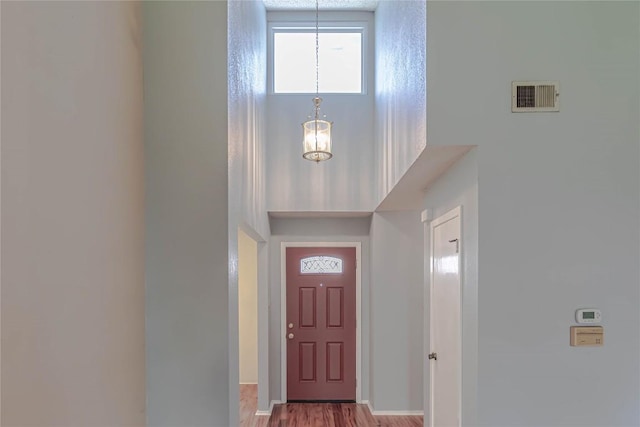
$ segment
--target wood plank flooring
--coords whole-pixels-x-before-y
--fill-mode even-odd
[[[255,416],[257,401],[257,389],[255,385],[241,385],[240,417],[241,421],[240,427],[423,427],[423,416],[385,416],[373,417],[370,412],[368,406],[359,404],[305,403],[292,403],[275,405],[272,412],[271,417],[263,416]]]
[[[268,427],[310,426],[314,427],[318,426],[335,427],[378,426],[377,422],[371,415],[368,409],[365,405],[350,404],[312,403],[291,403],[289,404],[275,405]]]
[[[269,419],[269,416],[257,416],[255,415],[257,408],[257,384],[240,384],[240,427],[267,427]]]

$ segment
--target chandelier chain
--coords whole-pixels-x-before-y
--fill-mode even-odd
[[[332,158],[331,147],[331,130],[332,122],[320,119],[320,106],[322,99],[319,95],[319,0],[315,0],[315,37],[316,95],[313,99],[314,108],[315,112],[314,117],[310,115],[308,120],[303,123],[303,158],[317,163]]]
[[[315,42],[316,68],[316,95],[319,96],[319,0],[316,0],[316,38]],[[316,119],[317,117],[317,111],[316,113]]]

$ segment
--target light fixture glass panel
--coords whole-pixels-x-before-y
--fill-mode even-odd
[[[319,161],[327,160],[332,157],[331,148],[331,131],[332,123],[326,120],[312,119],[304,123],[303,124],[303,157],[308,160]]]
[[[362,93],[362,34],[358,32],[327,32],[319,34],[319,93]],[[274,93],[315,93],[316,89],[315,33],[309,32],[274,32]]]

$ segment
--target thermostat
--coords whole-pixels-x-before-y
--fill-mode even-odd
[[[587,324],[600,323],[601,321],[601,311],[598,309],[580,309],[576,311],[576,319],[577,323],[583,324]]]

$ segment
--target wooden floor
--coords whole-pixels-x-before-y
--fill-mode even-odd
[[[240,385],[241,398],[240,407],[240,427],[379,427],[423,427],[423,416],[385,416],[373,417],[366,405],[355,404],[309,403],[294,403],[275,405],[270,417],[264,416],[255,416],[257,404],[257,387],[253,385]]]
[[[240,427],[266,427],[268,424],[269,416],[257,416],[255,415],[257,408],[257,384],[240,384]]]

